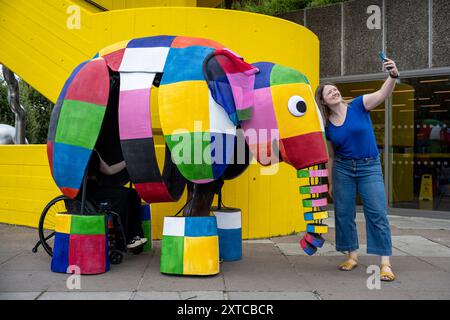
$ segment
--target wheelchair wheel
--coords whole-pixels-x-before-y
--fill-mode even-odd
[[[114,250],[109,253],[109,259],[111,264],[119,264],[121,263],[123,258],[123,254],[120,252],[116,250]]]
[[[41,214],[39,222],[38,230],[40,242],[47,253],[52,257],[55,229],[55,219],[56,213],[66,212],[71,213],[79,212],[81,208],[81,201],[71,199],[64,195],[60,195],[49,202],[46,206]],[[95,213],[95,207],[87,200],[85,206],[85,211],[87,214],[91,213]],[[35,247],[32,252],[37,251],[37,247]]]
[[[144,248],[144,245],[140,245],[140,246],[130,249],[130,250],[134,255],[138,255],[142,253]]]

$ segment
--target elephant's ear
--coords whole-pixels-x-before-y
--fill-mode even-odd
[[[236,125],[241,121],[250,119],[252,115],[254,100],[254,89],[255,75],[259,70],[255,67],[243,61],[243,59],[227,49],[219,49],[212,53],[205,59],[203,67],[204,75],[213,99],[224,108],[232,122]]]

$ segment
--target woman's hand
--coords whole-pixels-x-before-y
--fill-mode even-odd
[[[333,192],[332,188],[332,184],[329,184],[328,189],[328,193],[331,198],[333,198],[333,195],[332,190]]]
[[[386,59],[384,63],[383,64],[386,69],[387,70],[388,70],[390,75],[394,78],[399,76],[399,72],[397,67],[395,61],[394,61],[390,59]]]

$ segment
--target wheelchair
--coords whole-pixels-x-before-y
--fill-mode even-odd
[[[44,248],[48,255],[53,256],[53,248],[55,231],[55,219],[56,213],[60,213],[94,215],[101,214],[106,215],[107,219],[109,259],[111,264],[120,264],[123,259],[123,254],[127,252],[125,231],[120,218],[119,214],[111,210],[111,205],[107,202],[102,202],[97,204],[87,199],[79,200],[70,198],[64,195],[60,195],[50,201],[43,210],[40,217],[38,227],[39,240],[32,249],[33,254],[37,252],[40,245]],[[128,250],[134,254],[140,254],[143,250],[143,245]]]

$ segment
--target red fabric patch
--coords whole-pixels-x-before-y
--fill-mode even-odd
[[[174,40],[171,45],[172,48],[183,48],[191,46],[201,46],[210,47],[215,49],[219,49],[224,48],[224,46],[214,41],[208,39],[196,38],[180,36],[177,36]]]
[[[228,50],[223,49],[215,50],[215,55],[217,60],[223,69],[225,73],[229,74],[238,73],[245,73],[246,75],[250,75],[254,74],[259,71],[257,68],[245,62],[240,58]]]
[[[146,183],[136,183],[135,186],[136,190],[141,198],[148,203],[167,202],[173,202],[174,200],[169,193],[166,185],[162,182],[150,182]]]
[[[53,170],[53,157],[54,151],[53,153],[54,147],[54,143],[52,141],[48,141],[47,144],[47,154],[50,168],[52,176],[54,177]]]
[[[69,258],[69,265],[79,266],[81,274],[95,274],[104,273],[106,270],[106,239],[105,235],[70,235]]]
[[[322,132],[317,132],[283,139],[280,139],[280,150],[283,160],[296,168],[297,170],[309,167],[315,165],[325,163],[328,161],[328,156],[324,138]]]
[[[69,198],[73,199],[78,195],[79,191],[79,189],[70,188],[64,187],[60,188],[60,189],[64,195],[68,196]]]
[[[104,59],[96,59],[87,63],[78,73],[70,84],[64,100],[72,100],[85,102],[103,106],[107,105],[109,94],[110,82],[108,69]]]
[[[108,54],[104,55],[103,58],[106,62],[109,67],[110,68],[114,71],[118,71],[122,62],[126,47],[122,49],[118,50]]]

